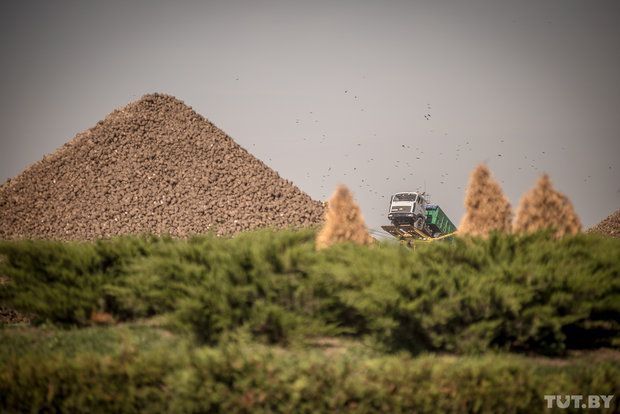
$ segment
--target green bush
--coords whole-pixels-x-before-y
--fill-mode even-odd
[[[65,242],[36,240],[8,241],[0,241],[0,255],[6,259],[0,262],[0,273],[9,278],[10,282],[0,286],[0,300],[11,307],[35,314],[35,323],[48,321],[64,325],[83,325],[88,324],[92,311],[105,311],[105,302],[104,287],[119,285],[122,279],[128,275],[128,265],[143,256],[151,254],[150,250],[170,239],[146,238],[119,238],[112,241],[98,241],[94,243]]]
[[[7,258],[0,263],[0,274],[10,277],[11,282],[0,287],[0,300],[7,306],[38,315],[38,321],[48,321],[61,325],[85,325],[92,310],[110,312],[119,321],[170,313],[179,328],[190,330],[201,342],[212,345],[241,330],[269,343],[287,344],[299,337],[337,333],[368,338],[388,351],[478,353],[490,349],[561,356],[568,349],[618,346],[620,327],[620,240],[581,234],[556,241],[547,233],[524,236],[495,234],[486,239],[457,238],[450,242],[440,242],[410,250],[394,244],[381,244],[369,248],[345,244],[317,252],[314,247],[314,231],[258,231],[227,239],[208,235],[185,240],[162,238],[120,238],[93,243],[23,242],[0,242],[0,254]]]
[[[127,328],[97,329],[87,328],[77,332],[44,332],[48,338],[30,339],[30,345],[0,356],[0,410],[4,413],[39,412],[104,412],[127,413],[152,412],[197,413],[208,412],[245,413],[383,412],[450,413],[526,413],[547,412],[544,394],[617,394],[620,389],[620,361],[617,353],[605,352],[564,360],[504,355],[464,356],[459,357],[425,355],[413,358],[405,354],[387,356],[366,352],[361,345],[349,345],[340,354],[318,349],[287,349],[235,342],[222,342],[219,348],[196,347],[152,333],[145,338],[142,330],[128,332]],[[0,338],[5,346],[23,342],[18,335],[0,332]],[[91,350],[96,338],[108,343],[103,349]],[[65,346],[46,349],[51,338]],[[615,412],[619,407],[615,397],[609,412]]]
[[[94,245],[90,244],[65,244],[43,241],[22,241],[18,242],[3,242],[0,246],[0,251],[7,259],[0,263],[1,274],[10,278],[11,282],[0,286],[0,300],[14,308],[40,315],[57,323],[83,323],[88,320],[90,314],[100,297],[100,288],[104,281],[101,264]]]
[[[322,290],[323,296],[333,292],[329,308],[337,311],[336,318],[355,327],[357,332],[368,332],[390,349],[406,349],[413,352],[428,350],[465,353],[496,349],[547,354],[560,354],[570,347],[578,348],[617,345],[620,326],[620,243],[614,240],[580,235],[558,241],[544,233],[527,236],[493,234],[488,240],[458,238],[450,243],[436,243],[418,248],[413,252],[391,246],[368,249],[344,245],[328,250],[312,273],[319,276],[328,287]]]

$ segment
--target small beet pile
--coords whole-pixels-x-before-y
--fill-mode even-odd
[[[511,227],[512,213],[511,206],[507,198],[504,194],[498,182],[493,178],[489,169],[486,165],[480,164],[471,173],[465,199],[465,206],[466,212],[462,219],[458,230],[461,235],[482,236],[486,236],[492,231],[509,232]]]
[[[263,227],[281,228],[311,226],[323,222],[324,207],[242,148],[223,132],[176,98],[161,94],[150,94],[110,114],[92,128],[80,133],[72,140],[0,187],[0,239],[31,238],[86,240],[125,234],[167,234],[178,237],[209,232],[225,235]]]
[[[355,201],[351,192],[345,185],[338,186],[328,203],[324,225],[316,237],[316,245],[318,249],[323,249],[335,244],[345,242],[349,242],[361,245],[369,245],[373,243],[373,239],[368,232],[361,210]]]
[[[617,210],[609,216],[588,230],[589,233],[597,233],[608,236],[620,238],[620,210]]]
[[[554,189],[548,174],[543,174],[536,183],[535,187],[523,195],[520,201],[513,227],[513,232],[532,232],[544,229],[553,229],[555,236],[559,238],[568,235],[573,235],[581,232],[581,223],[579,218],[575,212],[572,204],[567,196]]]

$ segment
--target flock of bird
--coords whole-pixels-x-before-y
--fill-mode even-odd
[[[415,176],[414,166],[412,164],[413,160],[420,161],[425,154],[423,149],[406,144],[399,144],[403,151],[411,151],[412,156],[405,158],[412,161],[403,161],[399,159],[394,160],[390,165],[390,169],[401,169],[406,171],[405,175],[399,174],[400,181],[407,182],[408,179]],[[356,184],[357,190],[362,190],[371,195],[380,198],[385,199],[387,195],[376,190],[377,186],[371,184],[367,178],[356,178],[359,180]],[[320,188],[322,192],[321,196],[324,200],[328,195],[327,192],[334,183],[326,184],[333,175],[331,165],[324,173],[320,175]],[[469,140],[466,140],[462,143],[457,143],[454,149],[454,161],[459,161],[465,151],[472,152],[472,147]],[[349,170],[340,169],[341,181],[347,181],[351,186],[351,180],[345,180],[344,177],[349,177],[349,173],[359,177],[358,167],[354,167]],[[426,121],[432,120],[432,107],[430,103],[427,103],[423,116]],[[365,164],[370,164],[374,162],[374,158],[361,157],[361,154],[353,154],[355,159],[364,160]],[[449,173],[440,173],[439,185],[447,184],[449,179]],[[321,132],[318,144],[324,144],[327,138],[327,134]],[[311,115],[310,121],[316,124],[320,121],[314,116],[314,112],[310,111],[307,115]],[[395,181],[394,177],[395,173],[382,179],[386,182]],[[358,95],[352,95],[349,90],[345,89],[344,94],[353,96],[354,100],[358,101]],[[302,118],[295,118],[295,124],[300,125],[304,124]],[[305,178],[309,180],[312,176],[311,172],[306,172]],[[362,147],[363,143],[357,142],[354,147]],[[345,153],[341,155],[347,159],[351,154]],[[301,140],[307,143],[311,140],[305,137]],[[437,154],[440,157],[444,157],[444,152],[442,151]],[[462,190],[463,186],[457,186],[457,190]],[[498,141],[503,144],[505,140],[501,139]],[[373,132],[373,139],[378,135]],[[434,129],[430,129],[429,132],[434,132]],[[498,154],[497,157],[502,157],[502,154]],[[449,135],[445,131],[444,136]],[[370,209],[376,211],[376,207]]]
[[[364,171],[377,171],[377,167],[365,169],[367,164],[371,165],[384,160],[377,160],[373,157],[369,157],[362,151],[367,144],[357,141],[351,151],[340,154],[344,159],[356,160],[355,166],[346,168],[328,166],[319,177],[320,181],[321,199],[326,199],[335,183],[333,178],[338,177],[338,182],[344,182],[359,193],[365,193],[373,198],[385,199],[390,196],[385,193],[385,186],[381,186],[376,177],[365,177]],[[408,143],[399,143],[399,151],[403,152],[402,159],[392,159],[384,162],[388,175],[382,179],[384,183],[405,182],[411,183],[416,175],[414,164],[425,158],[432,157],[438,172],[442,163],[454,163],[461,160],[475,148],[468,138],[454,144],[449,148],[444,145],[437,146],[443,149],[426,155],[421,145],[415,147]],[[536,172],[540,171],[536,164],[542,158],[548,156],[547,151],[541,151],[535,156],[523,154],[524,166],[516,167],[520,171],[528,167]],[[294,121],[297,126],[301,126],[309,122],[317,127],[321,124],[314,111],[309,111],[306,116],[297,117]],[[301,138],[303,142],[310,144],[314,142],[320,144],[328,143],[328,134],[323,131],[316,134],[318,139]],[[507,148],[493,156],[498,160],[505,160],[505,150],[510,154],[510,149],[505,147],[505,138],[498,138],[496,147]],[[427,103],[422,114],[423,122],[429,122],[434,121],[431,104]],[[348,89],[344,89],[344,95],[350,96],[360,111],[364,112],[366,108],[361,107],[359,96],[353,93]],[[439,174],[438,181],[439,185],[446,185],[455,178],[445,171]],[[306,179],[310,180],[314,174],[309,171],[304,174]],[[373,142],[378,142],[377,133],[372,133]],[[465,179],[467,175],[456,177],[459,182]],[[462,184],[454,187],[458,190],[465,190]],[[473,163],[478,162],[470,156],[466,158]],[[414,185],[419,189],[421,182],[415,181]],[[449,152],[453,153],[453,159],[447,159]],[[428,133],[433,134],[436,129],[428,129]],[[449,133],[444,131],[443,136],[447,138]],[[469,171],[472,166],[468,164],[465,168]],[[378,207],[371,207],[371,210],[376,211]],[[492,158],[482,160],[488,162]],[[561,147],[562,152],[567,148]],[[589,180],[589,175],[584,181]]]

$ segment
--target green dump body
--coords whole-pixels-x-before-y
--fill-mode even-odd
[[[456,231],[456,227],[438,205],[428,205],[426,208],[426,213],[427,217],[426,222],[435,232],[439,231],[443,234],[448,234]]]

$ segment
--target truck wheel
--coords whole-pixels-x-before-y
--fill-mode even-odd
[[[424,222],[422,218],[415,220],[414,227],[417,229],[422,230],[424,226]]]

